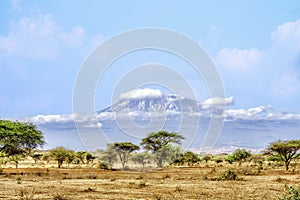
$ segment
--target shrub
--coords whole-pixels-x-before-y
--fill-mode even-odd
[[[232,164],[235,160],[234,156],[231,154],[225,156],[224,160],[230,164]]]
[[[289,186],[285,184],[285,195],[284,193],[282,197],[278,197],[278,200],[300,200],[300,189],[298,188],[292,187],[294,186]]]
[[[225,171],[222,175],[217,178],[218,181],[229,180],[236,180],[238,179],[238,175],[237,174],[234,170],[230,169],[226,170],[228,171]]]
[[[99,162],[98,167],[99,169],[110,170],[111,168],[107,163]]]
[[[24,188],[20,188],[19,191],[18,197],[20,197],[17,199],[24,200],[33,200],[38,198],[35,198],[36,193],[37,195],[36,188],[28,188],[22,187]]]
[[[234,153],[233,151],[233,156],[235,161],[246,161],[247,158],[251,157],[251,153],[244,149],[237,149]]]
[[[215,157],[213,159],[216,163],[220,163],[223,162],[223,158],[219,156]]]
[[[185,152],[178,157],[174,162],[173,160],[173,164],[188,164],[189,166],[194,164],[200,161],[200,159],[198,155],[192,152],[188,152],[190,151],[186,152]]]
[[[210,155],[205,155],[203,158],[203,160],[207,163],[210,159],[211,161],[212,156]]]

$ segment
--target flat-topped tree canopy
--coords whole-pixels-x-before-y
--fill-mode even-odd
[[[21,154],[29,155],[32,151],[32,150],[36,148],[41,147],[46,143],[43,136],[42,132],[33,124],[25,122],[14,121],[6,120],[0,120],[0,151],[8,156],[11,156]]]
[[[275,142],[271,143],[267,149],[267,152],[270,153],[274,153],[278,154],[285,163],[286,171],[288,171],[290,162],[294,159],[300,156],[300,154],[297,154],[297,153],[300,149],[300,140],[293,140],[281,141],[282,140]]]

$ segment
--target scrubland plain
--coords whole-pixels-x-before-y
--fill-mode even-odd
[[[147,167],[143,173],[140,168],[135,168],[127,171],[113,170],[102,170],[87,166],[58,169],[54,167],[29,167],[16,169],[12,168],[3,168],[0,177],[0,199],[18,199],[31,200],[35,199],[56,200],[62,200],[125,199],[152,199],[156,200],[161,199],[226,199],[277,199],[286,192],[285,184],[292,185],[296,187],[300,187],[300,173],[296,164],[289,172],[285,172],[284,167],[280,166],[270,166],[258,167],[249,163],[235,164],[222,163],[217,164],[210,161],[207,163],[202,162],[193,166],[175,166],[158,169]],[[223,176],[229,171],[233,172],[235,178]]]

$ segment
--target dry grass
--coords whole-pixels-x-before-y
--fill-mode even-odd
[[[234,169],[237,173],[239,178],[235,181],[217,181],[217,177],[220,176],[230,168],[226,165],[211,167],[203,164],[203,166],[193,167],[173,167],[160,170],[145,172],[135,172],[107,171],[90,168],[78,169],[32,168],[15,169],[11,168],[4,168],[0,177],[0,199],[9,199],[30,200],[34,199],[57,200],[64,200],[71,199],[73,200],[108,199],[177,199],[275,199],[284,192],[284,183],[292,184],[299,187],[300,177],[299,171],[286,173],[283,169],[266,169],[260,172],[252,171],[246,166],[241,167]]]

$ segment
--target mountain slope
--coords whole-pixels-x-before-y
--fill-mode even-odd
[[[170,95],[162,95],[158,97],[149,97],[145,96],[140,98],[125,98],[120,100],[120,101],[113,105],[109,107],[99,111],[96,113],[109,112],[118,112],[127,111],[132,112],[136,111],[143,112],[162,112],[166,111],[185,112],[199,112],[200,108],[201,108],[200,104],[196,101],[191,99],[172,94],[168,94]]]

